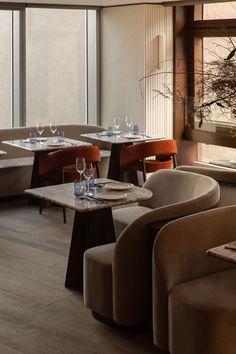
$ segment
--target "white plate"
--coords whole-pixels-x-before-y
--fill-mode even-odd
[[[118,200],[123,199],[127,197],[127,194],[123,193],[114,194],[114,193],[109,192],[105,192],[103,193],[97,193],[96,196],[97,199],[109,200],[113,201],[111,200]]]
[[[63,146],[66,144],[63,142],[50,142],[46,145],[53,147]]]
[[[101,136],[109,136],[107,132],[108,131],[103,131],[105,132],[97,133],[97,134]],[[114,135],[121,134],[121,131],[113,131],[111,135],[111,136]]]
[[[105,189],[112,190],[125,190],[129,189],[133,187],[133,184],[129,183],[121,182],[110,182],[112,183],[107,183],[104,187]]]
[[[124,138],[129,139],[138,139],[142,137],[143,136],[132,134],[128,134],[124,135]]]

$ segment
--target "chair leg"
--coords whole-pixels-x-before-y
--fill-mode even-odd
[[[41,216],[43,207],[42,205],[42,201],[43,203],[42,199],[40,199],[39,206],[39,213]]]
[[[63,220],[65,224],[66,222],[66,209],[67,208],[63,207]]]

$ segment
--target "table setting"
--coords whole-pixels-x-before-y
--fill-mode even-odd
[[[69,288],[83,288],[83,254],[86,249],[99,245],[110,243],[115,241],[115,237],[112,213],[112,207],[116,206],[123,205],[148,199],[152,196],[152,192],[147,189],[135,186],[129,183],[125,183],[105,178],[94,179],[94,185],[89,187],[89,192],[87,196],[85,187],[83,191],[83,195],[75,196],[74,183],[67,183],[37,188],[28,189],[24,192],[33,197],[43,199],[71,209],[75,211],[74,221],[69,255],[65,282],[65,286]]]

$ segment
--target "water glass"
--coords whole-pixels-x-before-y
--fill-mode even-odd
[[[107,129],[107,134],[108,136],[112,136],[113,134],[113,129],[110,125]]]
[[[85,193],[86,189],[85,183],[83,181],[77,180],[74,183],[74,195],[77,197],[83,197]]]
[[[133,124],[132,128],[132,132],[134,135],[138,135],[139,133],[139,128],[137,124]]]
[[[36,132],[30,132],[29,136],[29,140],[31,144],[35,144],[37,141],[37,139]]]
[[[64,131],[58,131],[58,142],[64,142],[65,138],[64,135]]]

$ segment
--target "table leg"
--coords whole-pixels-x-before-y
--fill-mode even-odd
[[[80,212],[76,211],[75,213],[73,229],[66,275],[65,286],[69,288],[73,288],[75,287],[81,289],[83,288],[83,255],[85,251],[89,248],[108,243],[115,242],[115,235],[112,214],[111,208],[105,208],[87,212]]]

